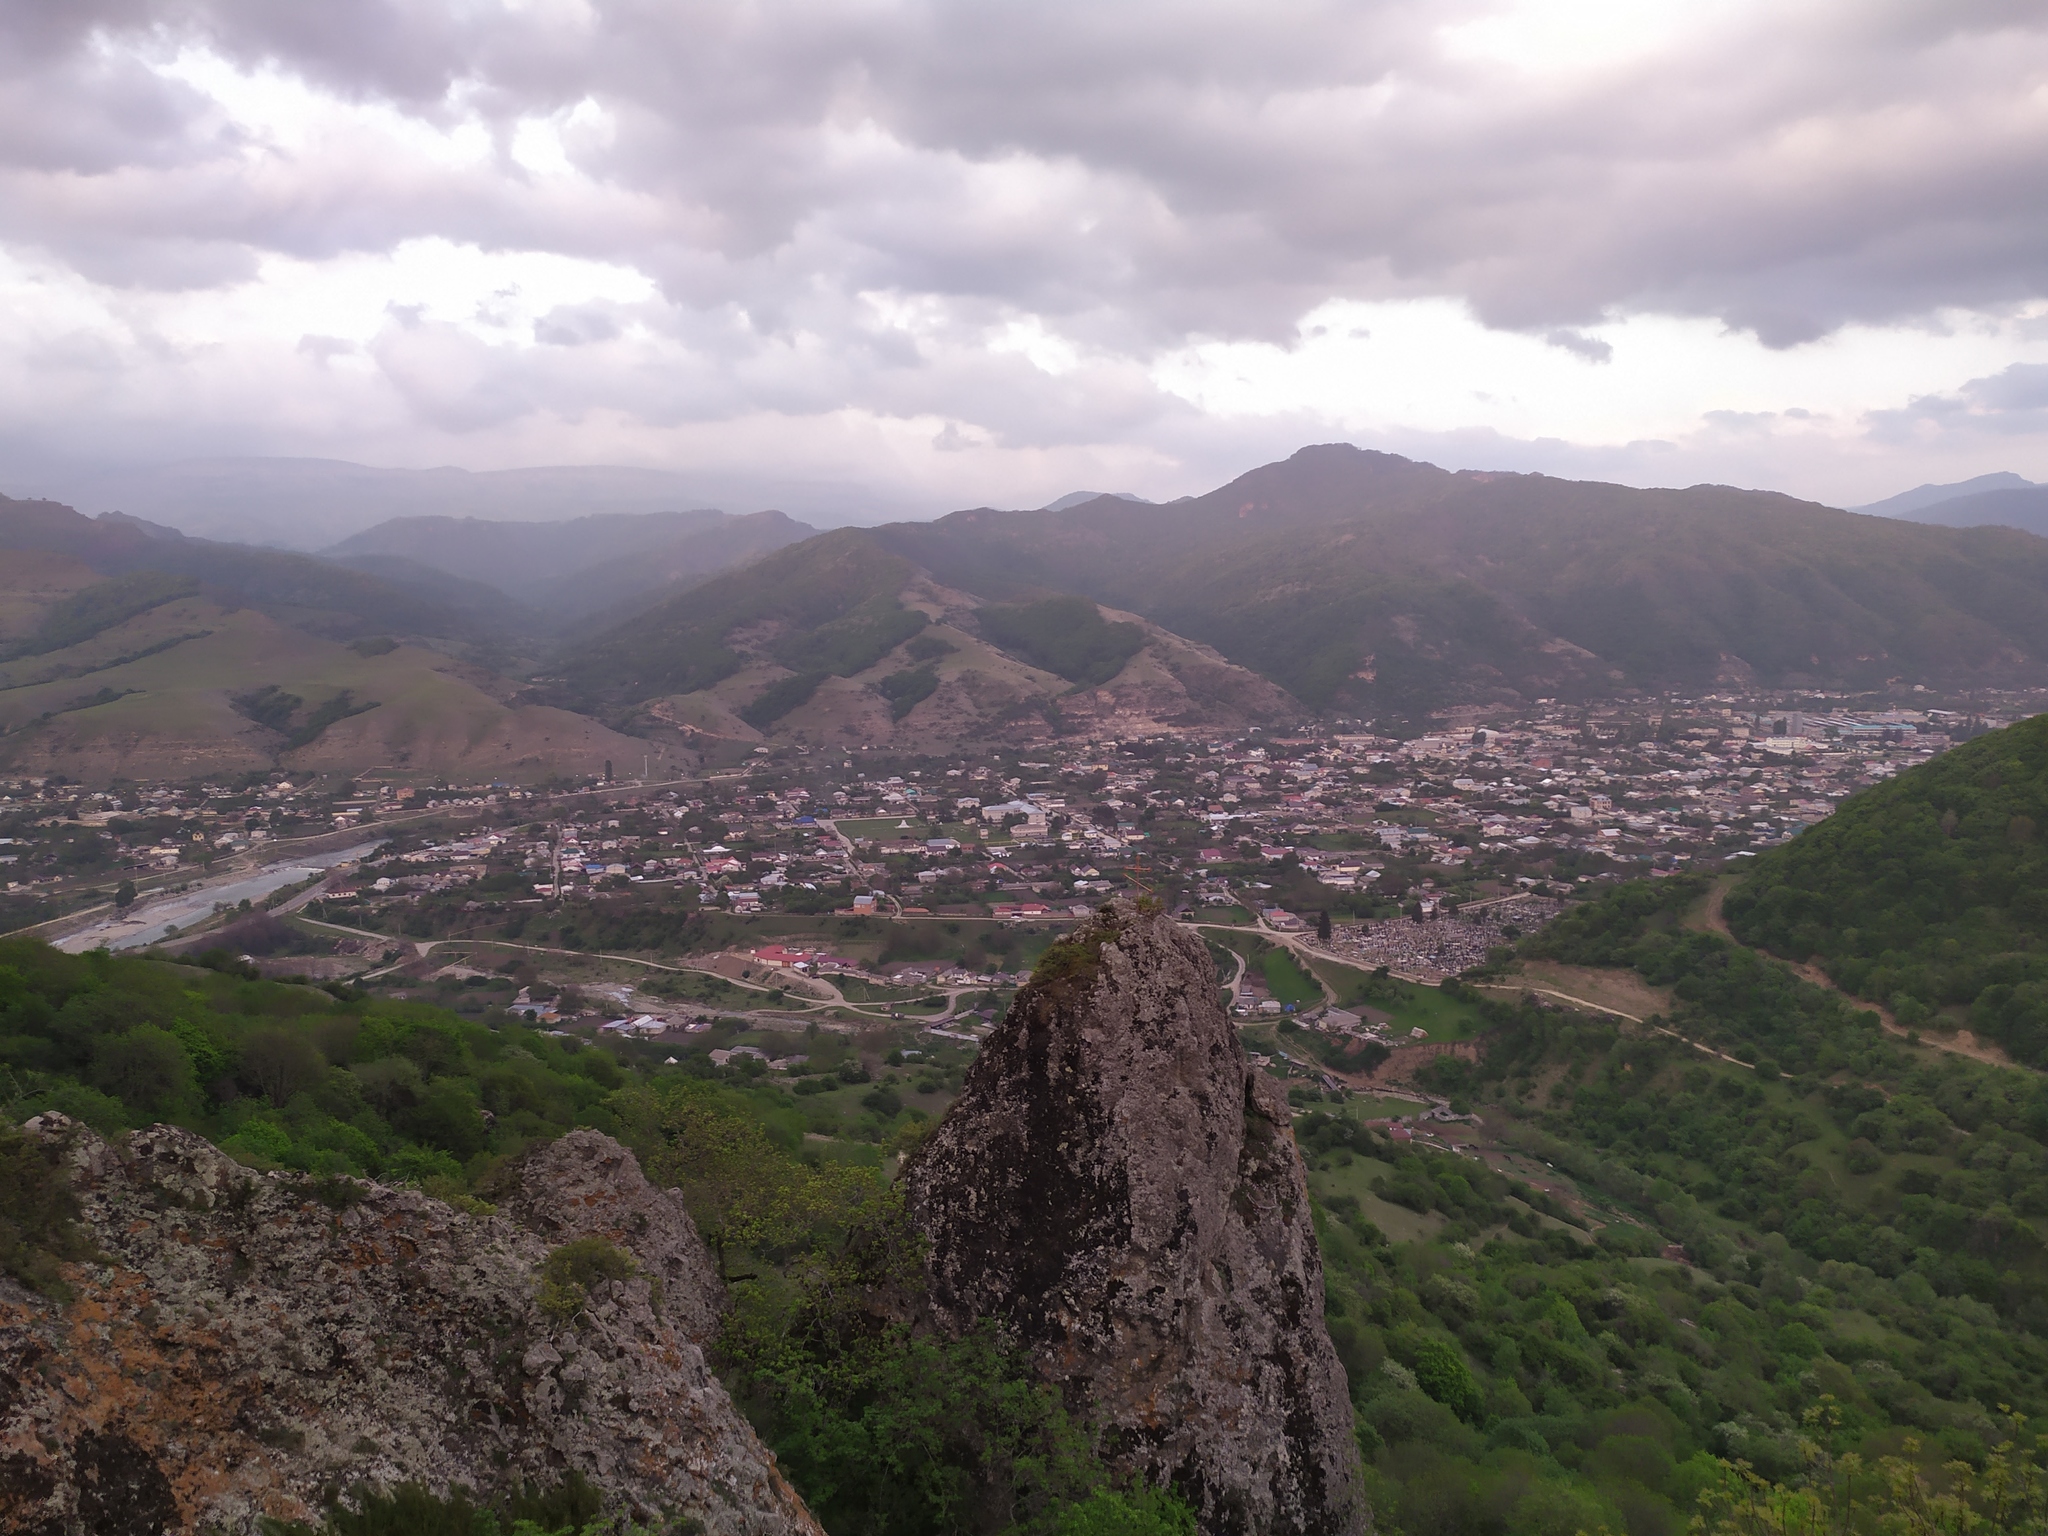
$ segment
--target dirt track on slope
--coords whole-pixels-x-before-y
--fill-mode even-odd
[[[1922,1032],[1917,1043],[1996,1067],[2032,1071],[2012,1061],[1999,1046],[1980,1040],[1968,1029],[1957,1029],[1951,1034]],[[1808,962],[1781,961],[1803,979],[1837,994],[1857,1009],[1874,1013],[1887,1033],[1903,1039],[1909,1036],[1909,1030],[1900,1024],[1889,1009],[1843,990],[1818,966]],[[1700,926],[1738,945],[1742,943],[1730,930],[1724,914],[1725,897],[1733,882],[1725,876],[1712,884],[1698,918]]]

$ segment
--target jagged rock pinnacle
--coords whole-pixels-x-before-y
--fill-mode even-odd
[[[1052,948],[969,1073],[962,1096],[904,1171],[911,1216],[928,1238],[931,1304],[943,1325],[962,1329],[983,1318],[1002,1319],[1091,1428],[1112,1464],[1173,1485],[1196,1506],[1205,1536],[1317,1536],[1363,1530],[1346,1381],[1324,1326],[1321,1266],[1302,1164],[1279,1091],[1252,1068],[1222,1008],[1214,968],[1201,941],[1163,915],[1119,901],[1085,932]]]

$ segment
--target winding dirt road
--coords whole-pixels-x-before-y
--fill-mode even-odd
[[[1981,1040],[1967,1029],[1957,1029],[1951,1034],[1921,1032],[1917,1044],[2000,1068],[2034,1071],[2014,1062],[1999,1046]],[[1843,990],[1817,964],[1779,960],[1804,980],[1837,994],[1857,1010],[1874,1013],[1887,1033],[1904,1040],[1911,1034],[1886,1007]],[[1724,903],[1732,881],[1724,876],[1711,886],[1699,916],[1699,926],[1741,947],[1744,942],[1734,935],[1725,918]]]

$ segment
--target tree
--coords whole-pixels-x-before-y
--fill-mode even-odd
[[[296,1094],[315,1085],[324,1074],[327,1063],[319,1050],[306,1036],[294,1030],[281,1027],[253,1032],[242,1049],[243,1076],[280,1109]]]
[[[1328,945],[1332,940],[1332,928],[1329,912],[1325,909],[1318,912],[1316,928],[1316,935],[1319,942]]]
[[[722,1279],[733,1279],[727,1265],[738,1253],[805,1244],[816,1229],[843,1224],[875,1189],[875,1180],[867,1171],[843,1164],[806,1165],[777,1145],[760,1123],[736,1113],[703,1084],[679,1084],[662,1091],[626,1090],[618,1107],[621,1118],[637,1127],[643,1163],[659,1185],[679,1187],[703,1238],[718,1260]]]
[[[113,899],[118,910],[124,911],[137,900],[137,892],[133,879],[123,879],[116,888]]]
[[[174,1035],[154,1025],[141,1025],[117,1037],[100,1040],[93,1054],[93,1086],[118,1098],[133,1111],[150,1116],[168,1113],[189,1099],[194,1085],[193,1067],[186,1050]]]

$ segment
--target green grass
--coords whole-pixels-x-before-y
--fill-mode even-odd
[[[1372,1189],[1373,1180],[1391,1175],[1395,1170],[1382,1161],[1342,1152],[1331,1159],[1318,1159],[1318,1166],[1310,1172],[1309,1183],[1312,1194],[1325,1204],[1333,1197],[1347,1195],[1357,1197],[1362,1214],[1396,1243],[1424,1240],[1444,1228],[1447,1219],[1438,1212],[1420,1213],[1381,1199]]]
[[[1304,972],[1290,951],[1274,947],[1264,955],[1261,966],[1267,989],[1272,996],[1283,1003],[1301,1006],[1320,1002],[1324,999],[1322,989],[1315,979]]]
[[[1484,1021],[1477,1003],[1453,999],[1439,989],[1391,979],[1381,981],[1356,968],[1320,960],[1311,962],[1315,970],[1335,990],[1340,1008],[1370,1007],[1393,1018],[1397,1035],[1416,1027],[1426,1028],[1431,1041],[1454,1041],[1466,1039],[1484,1029]]]
[[[1248,927],[1253,924],[1252,914],[1242,906],[1233,905],[1228,907],[1206,907],[1197,910],[1192,918],[1194,922]]]
[[[1394,1000],[1373,1004],[1393,1016],[1398,1034],[1418,1026],[1427,1030],[1430,1041],[1455,1041],[1467,1039],[1483,1031],[1487,1027],[1477,1004],[1452,999],[1437,989],[1402,983],[1399,988],[1401,995]]]
[[[940,834],[929,832],[925,823],[908,813],[896,816],[834,821],[837,828],[848,837],[885,841],[907,838],[923,839]],[[897,825],[903,821],[910,823],[907,828]]]
[[[909,1002],[929,995],[929,988],[904,988],[880,986],[849,977],[833,978],[849,1002],[863,1004],[891,1004]]]

